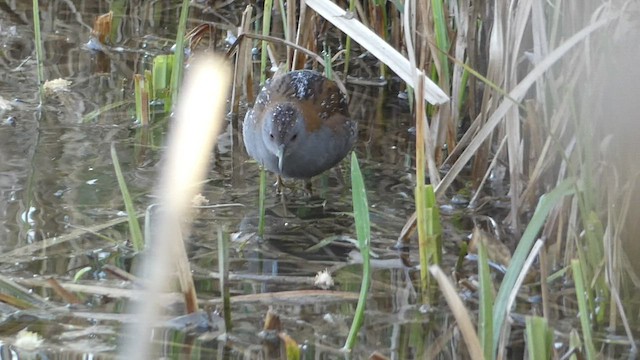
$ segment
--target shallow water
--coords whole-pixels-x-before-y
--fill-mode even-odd
[[[129,247],[126,221],[101,231],[104,238],[83,230],[125,217],[109,151],[114,142],[129,187],[140,212],[155,201],[152,195],[162,153],[167,124],[160,121],[149,130],[134,126],[131,75],[148,66],[153,54],[166,52],[174,36],[177,8],[166,8],[151,14],[133,9],[122,20],[119,36],[108,52],[108,67],[104,56],[83,47],[90,39],[89,23],[108,8],[78,1],[74,12],[65,2],[53,2],[42,11],[46,58],[45,79],[63,78],[72,82],[68,90],[48,96],[43,106],[38,108],[29,7],[23,5],[3,13],[3,49],[0,95],[10,106],[2,111],[2,119],[14,119],[3,124],[0,133],[0,198],[2,273],[59,307],[66,303],[42,281],[50,276],[67,285],[80,270],[85,271],[77,284],[120,288],[124,283],[103,268],[107,263],[133,272],[138,260]],[[268,214],[265,241],[255,240],[259,172],[256,164],[248,159],[241,142],[237,116],[229,116],[229,123],[219,141],[202,194],[214,208],[199,209],[193,219],[194,227],[187,243],[200,299],[218,299],[218,282],[210,274],[217,269],[217,230],[221,227],[231,240],[232,295],[254,294],[313,289],[311,281],[318,270],[333,269],[338,290],[359,292],[360,267],[354,263],[355,246],[346,240],[355,238],[346,162],[341,173],[332,171],[314,180],[314,199],[303,196],[301,184],[287,194],[287,213],[272,187],[268,192]],[[410,276],[391,247],[412,207],[412,150],[414,146],[407,105],[381,88],[350,86],[352,115],[360,120],[360,139],[357,150],[365,178],[372,212],[373,246],[381,266],[375,273],[368,310],[373,314],[358,345],[363,354],[375,349],[385,352],[396,346],[388,342],[425,321],[414,305],[416,296]],[[335,358],[346,337],[356,300],[338,296],[320,301],[306,301],[298,296],[294,299],[259,300],[234,303],[232,342],[202,341],[202,330],[175,330],[171,323],[162,339],[183,339],[168,341],[163,351],[172,355],[192,353],[188,346],[198,342],[197,351],[231,355],[267,353],[258,336],[265,313],[271,307],[280,315],[286,331],[308,344],[306,352]],[[47,312],[28,310],[23,313],[5,309],[3,352],[7,356],[17,331],[25,327],[44,336],[46,347],[40,352],[50,357],[87,353],[114,355],[118,348],[120,327],[126,302],[115,295],[83,294],[79,305]],[[344,239],[313,252],[305,250],[332,235]],[[61,244],[40,248],[38,243],[71,234]],[[192,25],[217,16],[192,12]],[[87,121],[88,115],[110,104],[119,106]]]
[[[129,245],[126,218],[110,155],[110,146],[114,143],[130,190],[140,213],[154,202],[153,190],[158,174],[167,126],[161,115],[149,130],[135,126],[131,76],[148,67],[153,55],[169,51],[180,9],[147,1],[125,8],[114,44],[105,56],[82,47],[90,40],[90,26],[96,16],[109,11],[108,2],[50,1],[41,14],[46,56],[45,79],[63,78],[72,82],[69,90],[48,96],[43,106],[38,108],[30,7],[26,4],[2,4],[0,34],[1,45],[0,104],[0,272],[45,298],[53,309],[16,311],[13,307],[1,308],[2,359],[9,356],[16,333],[24,327],[42,334],[46,343],[38,352],[51,358],[89,354],[108,357],[117,354],[121,324],[133,320],[124,313],[127,301],[115,292],[77,290],[82,304],[70,306],[44,282],[50,276],[67,285],[84,268],[79,284],[110,289],[125,287],[125,283],[103,267],[108,264],[133,272],[140,261]],[[260,241],[255,238],[259,172],[256,163],[247,158],[238,130],[243,114],[232,114],[211,158],[209,178],[202,191],[211,206],[200,209],[193,216],[193,229],[186,242],[201,304],[208,312],[220,306],[217,278],[217,229],[230,238],[231,296],[255,295],[232,301],[234,326],[228,342],[216,340],[215,319],[196,319],[206,325],[185,327],[177,318],[163,325],[168,329],[154,336],[163,345],[160,356],[181,357],[268,358],[277,355],[259,335],[264,317],[270,308],[280,316],[284,330],[302,344],[309,358],[340,358],[356,302],[351,296],[303,293],[287,298],[288,291],[313,289],[312,279],[319,270],[331,269],[336,279],[336,290],[358,294],[361,280],[357,251],[349,239],[355,239],[346,161],[341,164],[342,172],[331,171],[313,180],[315,198],[304,197],[301,183],[287,193],[286,212],[274,189],[268,188],[266,237]],[[404,266],[392,245],[413,209],[414,140],[410,110],[395,89],[349,85],[351,114],[361,122],[356,151],[363,171],[371,213],[374,272],[366,319],[353,356],[361,359],[376,351],[397,360],[433,354],[441,358],[467,357],[465,347],[443,302],[424,314],[417,303],[417,272]],[[198,4],[193,7],[189,28],[206,20],[219,24],[217,49],[225,49],[226,29],[234,28],[240,10],[231,5],[213,10]],[[458,245],[470,230],[455,210],[456,223],[446,216],[445,268],[450,270],[457,257]],[[341,239],[311,252],[310,247],[332,236]],[[170,300],[170,315],[181,315],[181,307]],[[87,120],[91,113],[110,105],[115,107]],[[45,247],[38,245],[55,238],[61,243]],[[473,293],[467,293],[469,304],[474,307]],[[279,293],[275,297],[259,296],[264,293]],[[96,228],[117,221],[117,225]]]

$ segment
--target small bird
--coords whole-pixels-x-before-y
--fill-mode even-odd
[[[320,174],[336,165],[351,151],[357,136],[357,122],[350,117],[346,97],[340,90],[335,82],[328,79],[318,72],[307,70],[298,70],[274,77],[260,91],[253,108],[248,111],[245,117],[243,127],[244,144],[249,155],[271,172],[290,178],[307,179]]]

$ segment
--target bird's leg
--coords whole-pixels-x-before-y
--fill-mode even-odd
[[[311,179],[306,179],[304,180],[305,186],[304,186],[307,197],[311,197],[313,194],[312,183]]]
[[[284,187],[288,187],[284,182],[281,176],[277,174],[277,179],[275,184],[276,188],[276,194],[280,196],[282,207],[283,205],[283,212],[284,216],[288,216],[289,213],[287,207],[286,202],[286,198],[283,189]]]
[[[277,180],[274,186],[276,186],[277,193],[280,194],[284,191],[282,190],[286,188],[292,190],[296,189],[295,182],[296,181],[292,181],[289,185],[284,181],[280,175],[277,175]]]
[[[285,187],[282,177],[279,175],[277,175],[277,179],[275,184],[274,185],[276,188],[276,193],[282,195],[283,193],[283,187]]]
[[[343,173],[341,169],[341,166],[338,166],[334,167],[336,174],[340,187],[345,187],[346,185],[344,179]]]
[[[286,202],[286,198],[283,192],[280,193],[281,203],[283,207],[283,216],[287,217],[289,216],[289,212],[287,208]]]

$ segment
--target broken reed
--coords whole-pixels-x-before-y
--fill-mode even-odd
[[[173,89],[171,85],[172,74],[175,70],[175,54],[170,54],[166,55],[157,55],[153,60],[151,71],[145,69],[144,74],[134,74],[134,91],[136,115],[136,120],[143,126],[149,125],[151,118],[151,102],[158,102],[163,104],[163,110],[166,114],[171,110]]]
[[[141,74],[134,74],[134,92],[135,100],[136,120],[143,126],[147,126],[149,123],[149,115],[150,111],[149,100],[149,82],[145,80],[145,76]]]

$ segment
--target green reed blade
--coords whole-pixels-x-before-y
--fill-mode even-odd
[[[434,29],[436,40],[436,45],[441,51],[438,55],[439,61],[441,65],[441,72],[440,76],[445,82],[440,81],[440,84],[448,85],[450,82],[450,75],[447,55],[450,47],[448,36],[449,31],[448,29],[444,12],[443,0],[432,0],[432,9],[434,21]]]
[[[356,232],[360,252],[362,257],[363,277],[358,302],[349,334],[344,346],[345,350],[350,351],[354,346],[359,331],[364,321],[364,315],[366,300],[371,280],[370,255],[370,222],[369,211],[365,187],[362,175],[355,152],[352,152],[351,161],[352,199],[353,204]]]
[[[586,349],[587,359],[590,360],[594,360],[598,358],[593,342],[591,331],[592,325],[590,319],[590,313],[587,301],[586,294],[587,290],[583,276],[582,267],[579,260],[575,259],[570,261],[574,280],[576,295],[578,303],[579,316],[583,335],[583,342]]]
[[[345,45],[344,66],[343,73],[345,80],[348,74],[351,55],[352,43],[351,37],[347,36],[346,38]],[[350,0],[349,3],[349,12],[352,13],[355,11],[355,0]]]
[[[190,0],[183,0],[181,10],[180,18],[178,26],[176,38],[175,55],[171,80],[172,104],[177,104],[178,92],[183,75],[184,51],[184,45],[186,30],[186,25],[188,17]]]
[[[225,331],[229,333],[232,329],[230,294],[228,280],[229,249],[228,242],[228,237],[223,232],[221,228],[218,228],[218,269],[220,276],[219,281],[220,289],[220,293],[223,300],[223,313],[225,325]]]
[[[111,143],[111,156],[118,183],[120,189],[127,214],[131,240],[136,251],[142,251],[144,247],[144,241],[140,225],[137,218],[137,214],[131,197],[129,192],[120,166],[118,157],[115,148],[115,143]]]
[[[493,318],[494,294],[494,289],[489,267],[489,258],[486,247],[482,241],[478,241],[478,261],[479,291],[479,303],[478,333],[483,350],[485,359],[492,359],[496,357],[493,354]]]
[[[260,168],[259,193],[259,205],[258,203],[259,213],[258,234],[260,237],[264,237],[265,219],[265,215],[266,211],[265,207],[266,191],[266,171],[262,165]]]
[[[44,56],[40,23],[40,18],[39,5],[38,0],[33,0],[32,4],[34,33],[35,37],[35,44],[37,67],[37,76],[39,95],[39,100],[41,104],[44,99],[44,94],[45,96],[44,87],[45,78],[44,73],[44,66],[43,62]]]
[[[527,349],[529,357],[528,358],[532,360],[544,360],[553,358],[552,344],[553,338],[553,333],[549,327],[547,320],[545,318],[536,316],[531,316],[526,318],[526,339]]]
[[[170,54],[166,55],[159,55],[154,58],[151,77],[151,99],[156,100],[161,100],[164,104],[164,111],[168,113],[171,109],[172,101],[171,97],[172,91],[171,85],[174,68],[176,63],[174,54]]]
[[[273,0],[265,0],[264,3],[263,18],[263,22],[262,35],[267,36],[270,34],[271,21],[271,17],[273,4]],[[268,43],[265,39],[262,42],[261,58],[260,79],[260,85],[264,85],[266,81],[266,75],[267,57],[268,53],[267,49]]]
[[[494,307],[493,322],[494,327],[493,332],[493,352],[497,351],[498,346],[500,339],[500,333],[508,311],[507,305],[509,301],[509,296],[528,255],[533,245],[540,230],[543,226],[549,212],[566,196],[575,193],[575,179],[569,178],[563,181],[554,189],[541,197],[534,213],[518,244],[497,295]]]

